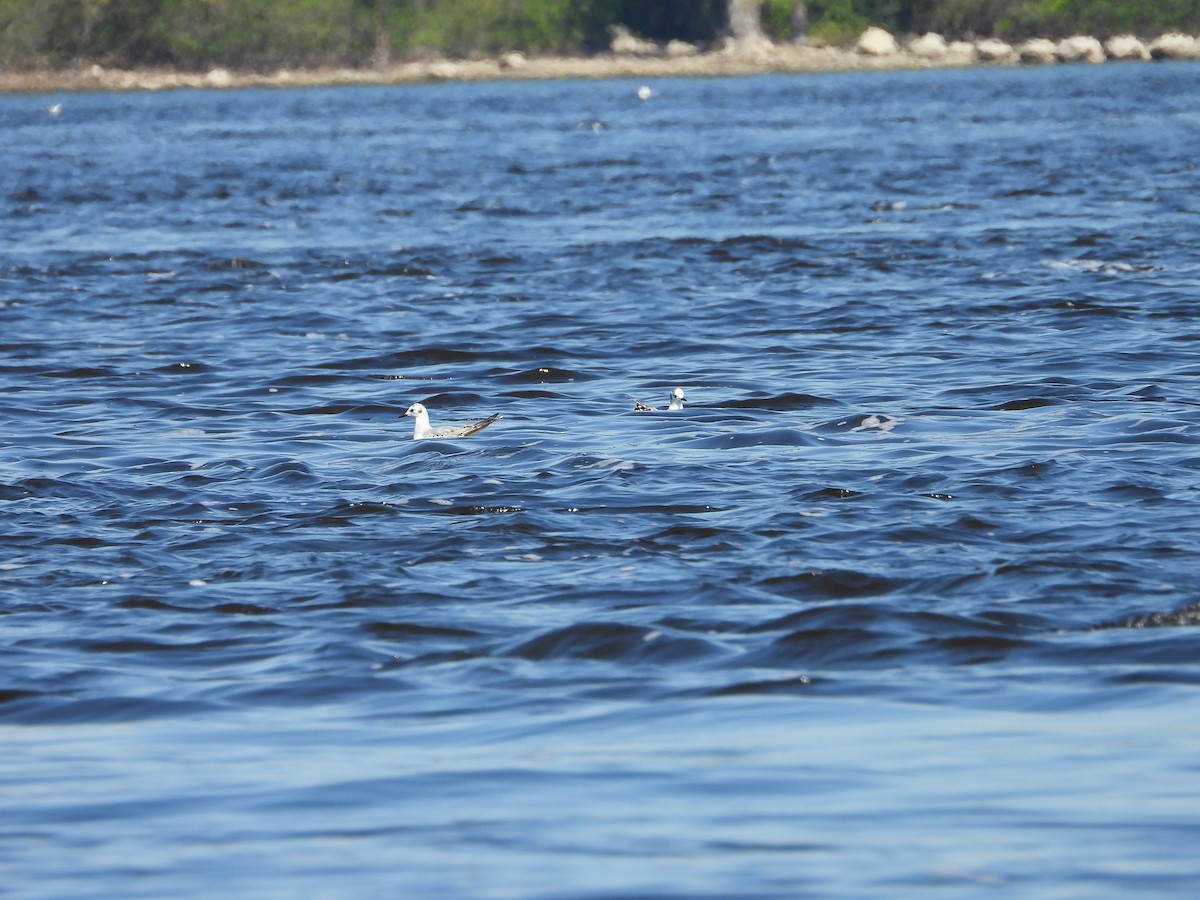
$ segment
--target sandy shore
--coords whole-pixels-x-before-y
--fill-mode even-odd
[[[771,73],[805,73],[874,70],[947,68],[977,65],[1012,65],[1033,61],[1045,63],[1054,59],[1029,60],[1015,51],[1007,54],[981,52],[977,45],[958,43],[936,56],[924,55],[905,48],[877,55],[854,49],[773,44],[726,48],[718,51],[647,54],[600,54],[592,56],[526,56],[514,52],[495,58],[467,60],[431,59],[396,63],[382,68],[338,68],[282,69],[269,73],[238,72],[220,68],[205,72],[184,72],[162,69],[119,70],[93,65],[69,71],[0,72],[0,92],[36,92],[202,88],[277,87],[360,84],[397,84],[439,81],[472,81],[502,79],[625,78],[649,79],[674,77],[731,76]]]

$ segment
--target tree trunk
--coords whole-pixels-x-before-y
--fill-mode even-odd
[[[384,69],[389,65],[391,56],[391,48],[390,35],[388,29],[388,22],[389,4],[388,0],[375,0],[376,12],[376,26],[375,45],[372,60],[377,69]]]
[[[806,44],[809,24],[806,0],[796,0],[793,4],[791,21],[793,42],[799,44]]]
[[[728,0],[727,14],[730,33],[733,40],[739,42],[751,42],[765,40],[765,35],[762,29],[760,18],[760,12],[761,0]]]

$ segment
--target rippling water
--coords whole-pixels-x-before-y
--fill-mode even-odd
[[[798,896],[994,893],[1096,897],[1187,893],[1198,872],[1198,440],[1200,66],[1158,65],[667,81],[644,103],[629,81],[0,98],[0,623],[3,627],[0,865],[13,896],[494,896]],[[405,408],[419,400],[440,424],[504,416],[469,441],[413,442]],[[630,395],[662,406],[677,384],[691,400],[684,412],[634,413]]]

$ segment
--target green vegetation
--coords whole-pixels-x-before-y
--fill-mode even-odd
[[[726,29],[726,0],[337,0],[0,0],[0,68],[63,67],[93,62],[126,67],[162,65],[194,70],[219,65],[242,68],[339,64],[364,65],[385,55],[400,58],[436,53],[454,56],[491,54],[512,49],[534,52],[589,52],[607,47],[610,26],[622,22],[637,34],[660,41],[679,39],[703,44],[717,40]],[[804,28],[812,39],[847,40],[874,23],[899,34],[937,31],[947,36],[1058,37],[1081,32],[1103,37],[1125,32],[1150,36],[1169,30],[1200,32],[1200,3],[1191,0],[910,0],[759,0],[764,31],[776,40],[791,40]]]

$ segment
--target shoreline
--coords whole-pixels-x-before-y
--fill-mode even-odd
[[[0,93],[42,93],[104,91],[152,91],[178,89],[219,89],[414,84],[458,81],[704,77],[961,68],[970,67],[1065,64],[1200,58],[1200,39],[1184,35],[1165,35],[1147,44],[1133,37],[1114,38],[1103,44],[1094,38],[1076,37],[1057,42],[1035,38],[1015,46],[993,39],[946,43],[937,35],[925,35],[902,46],[886,32],[870,28],[853,48],[760,42],[728,45],[712,51],[670,46],[639,53],[603,53],[590,56],[527,56],[516,51],[481,59],[432,58],[388,64],[382,67],[343,67],[281,68],[270,73],[233,71],[219,66],[204,72],[187,72],[164,68],[112,69],[95,64],[72,70],[0,71]]]

